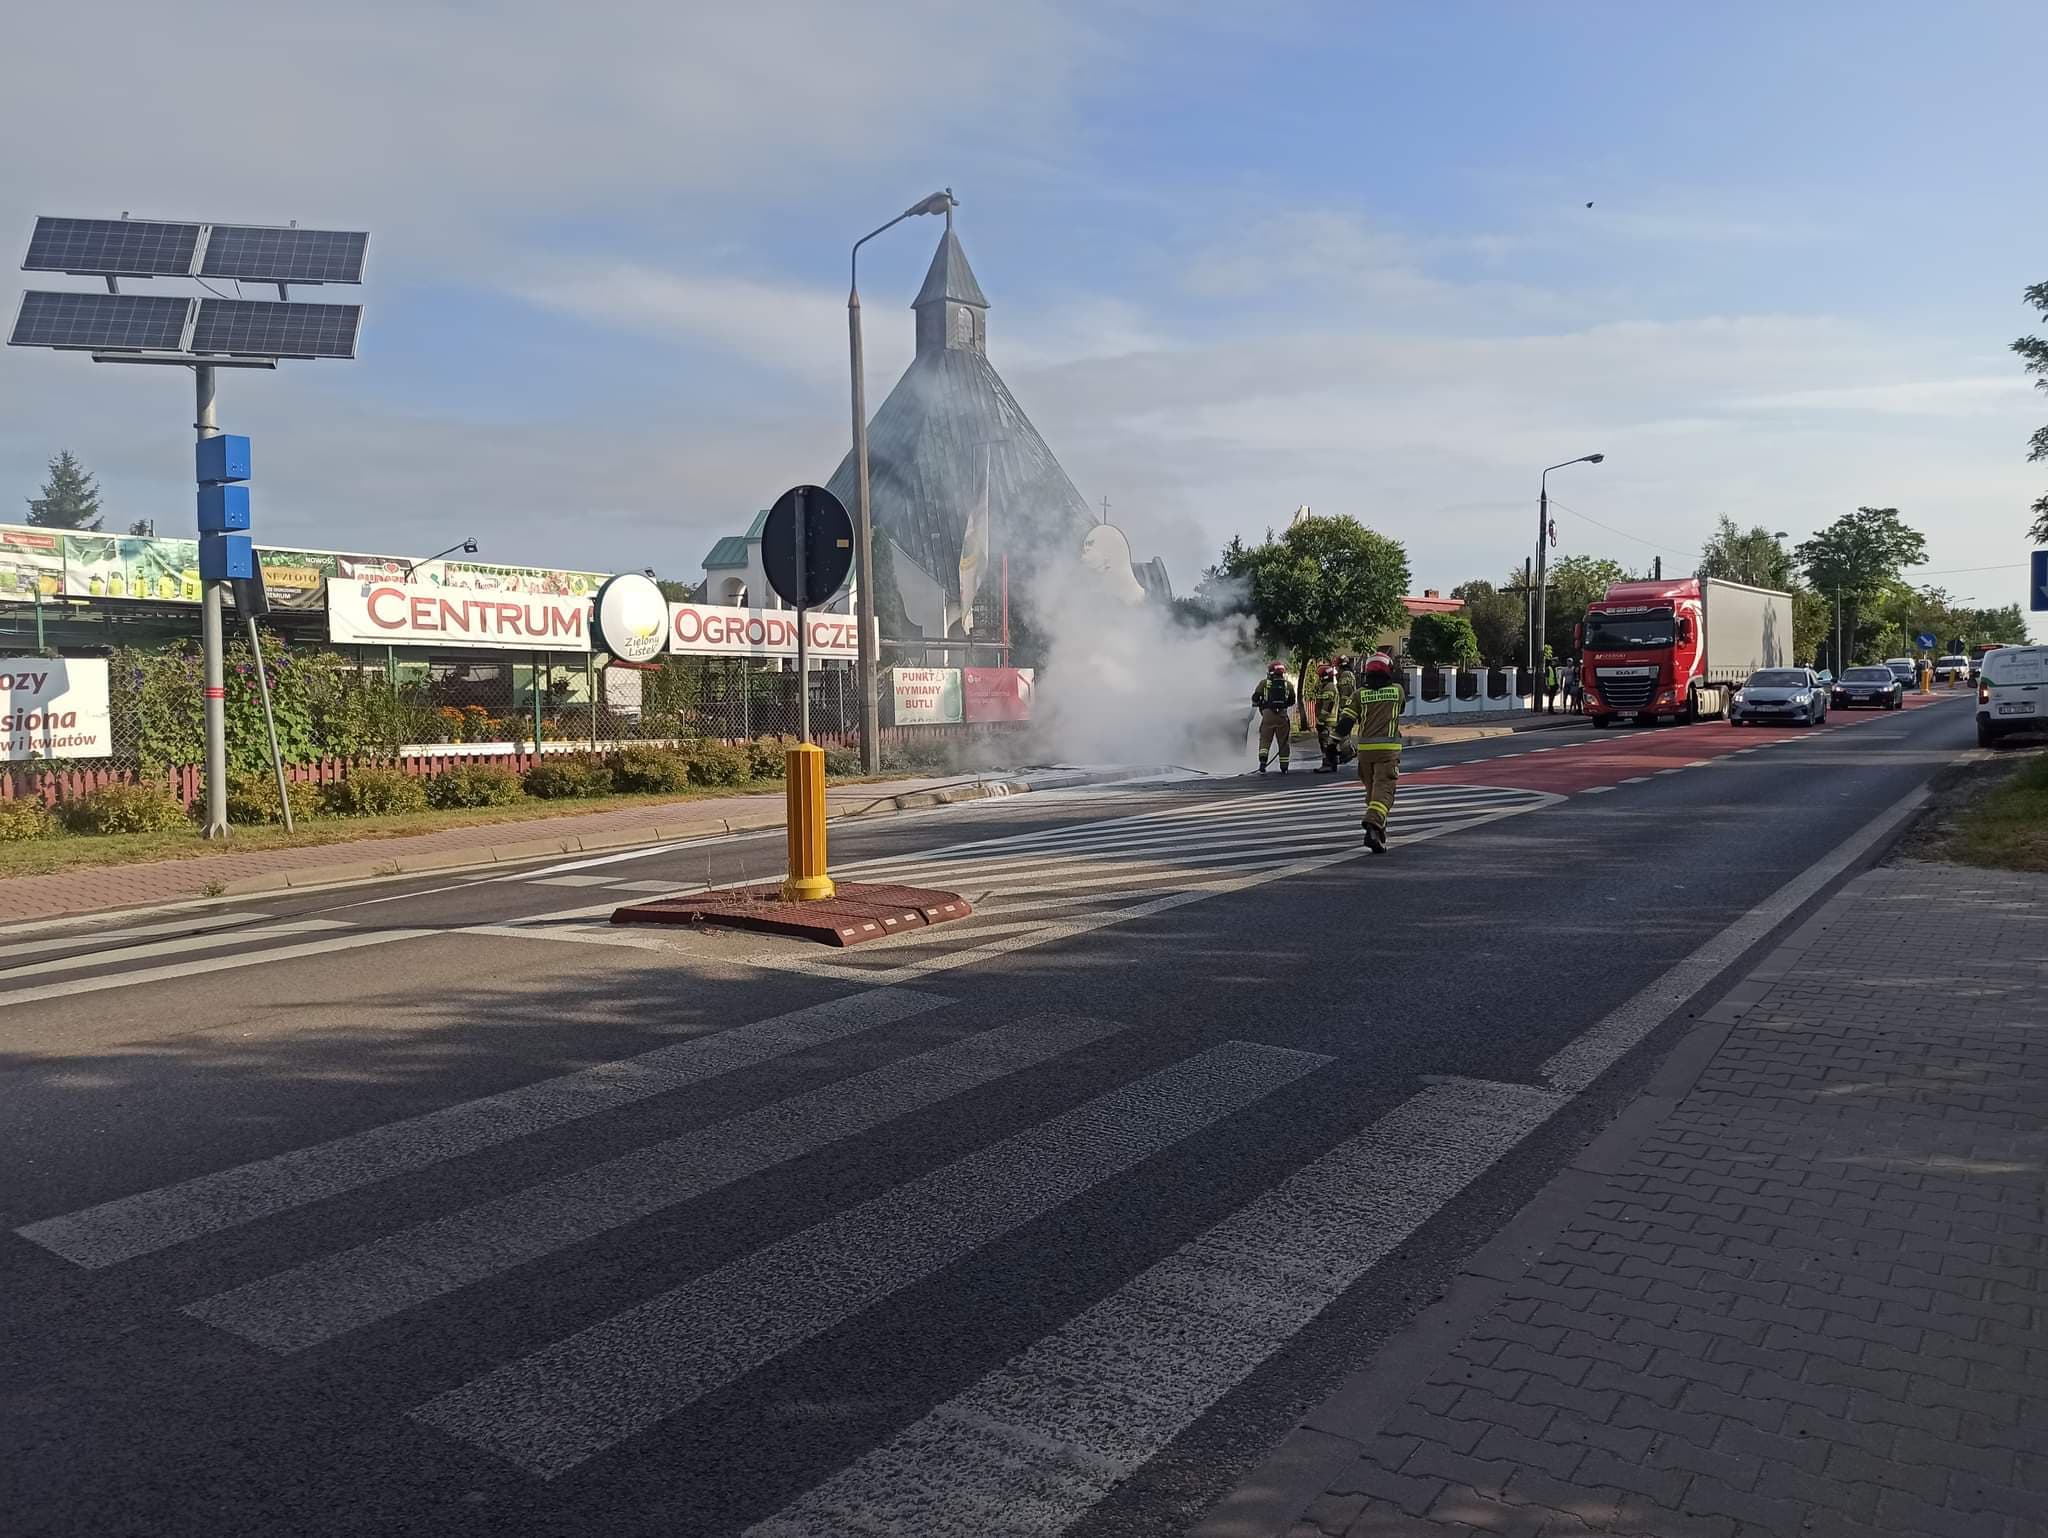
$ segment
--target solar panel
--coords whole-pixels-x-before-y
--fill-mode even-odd
[[[122,351],[178,350],[193,301],[185,297],[74,292],[29,291],[24,295],[9,345]]]
[[[23,269],[100,276],[189,276],[201,227],[197,223],[38,217]]]
[[[211,230],[200,270],[201,276],[285,283],[360,283],[369,233],[365,232],[228,225],[214,225]]]
[[[200,354],[279,358],[354,358],[362,306],[205,298],[199,301],[199,311],[190,350]]]

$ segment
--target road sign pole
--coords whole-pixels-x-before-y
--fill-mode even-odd
[[[799,741],[808,745],[811,740],[810,705],[808,684],[809,670],[807,606],[800,602],[796,607],[798,632],[797,651],[797,670],[799,681]],[[807,497],[800,487],[795,493],[795,540],[798,565],[802,570],[809,551]]]
[[[206,808],[202,831],[206,839],[224,838],[228,832],[224,698],[223,583],[217,580],[202,581],[202,631],[205,745],[204,768]],[[204,364],[195,366],[195,429],[198,440],[219,436],[216,406],[215,368]]]
[[[859,746],[864,774],[879,774],[879,708],[876,647],[878,610],[873,581],[872,542],[867,428],[864,395],[864,366],[860,302],[855,288],[849,295],[849,313],[855,477],[854,542],[855,546],[857,654],[861,714]]]
[[[253,661],[266,727],[276,782],[280,798],[282,823],[288,836],[294,832],[293,816],[289,796],[286,772],[282,762],[271,701],[268,689],[256,616],[250,614],[246,620]]]

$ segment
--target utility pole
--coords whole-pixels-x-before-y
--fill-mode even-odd
[[[1539,479],[1539,512],[1538,535],[1534,567],[1534,580],[1537,591],[1535,603],[1535,633],[1538,638],[1547,627],[1547,549],[1549,541],[1549,520],[1547,508],[1547,473],[1578,463],[1600,464],[1604,459],[1604,453],[1593,453],[1547,467]],[[1542,648],[1532,636],[1531,655],[1532,673],[1542,658]]]
[[[205,815],[201,832],[206,839],[224,838],[228,833],[224,699],[223,604],[224,581],[210,578],[202,580],[202,618]],[[215,368],[209,363],[194,365],[196,393],[195,432],[201,442],[219,435],[216,405]]]

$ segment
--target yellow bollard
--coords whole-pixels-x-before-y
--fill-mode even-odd
[[[785,901],[798,902],[827,899],[835,894],[835,885],[827,873],[824,751],[815,745],[802,744],[786,750],[786,807],[788,838],[788,874],[781,891]]]

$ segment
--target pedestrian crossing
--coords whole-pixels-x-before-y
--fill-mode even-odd
[[[1146,811],[832,866],[841,881],[919,885],[957,892],[973,904],[973,917],[836,952],[785,943],[763,946],[744,959],[762,967],[895,985],[1162,913],[1180,906],[1362,858],[1361,797],[1349,781],[1309,783],[1153,807]],[[1545,791],[1495,786],[1423,785],[1400,794],[1389,835],[1392,852],[1553,804],[1563,798]],[[688,943],[666,933],[611,926],[608,906],[493,926],[487,933],[656,950]],[[578,889],[596,898],[601,889],[586,883]]]
[[[18,1234],[87,1272],[121,1308],[156,1307],[208,1332],[193,1348],[193,1372],[237,1374],[271,1414],[348,1379],[365,1352],[417,1378],[412,1392],[363,1403],[362,1437],[433,1437],[454,1478],[477,1455],[564,1497],[660,1454],[679,1419],[828,1343],[843,1357],[895,1300],[914,1294],[930,1332],[972,1357],[970,1377],[877,1429],[872,1443],[835,1467],[793,1457],[785,1488],[740,1491],[749,1538],[948,1534],[1049,1538],[1066,1531],[1268,1361],[1414,1231],[1570,1100],[1547,1085],[1435,1079],[1361,1129],[1306,1133],[1305,1109],[1330,1094],[1331,1056],[1253,1040],[1172,1041],[1134,1022],[1055,1012],[1016,1017],[921,989],[864,989],[824,1003],[23,1225]],[[651,1261],[628,1272],[636,1297],[533,1348],[494,1353],[487,1319],[531,1290],[576,1297],[585,1269],[617,1272],[620,1241],[658,1219],[687,1256],[695,1212],[717,1194],[769,1179],[842,1188],[820,1156],[849,1153],[884,1161],[888,1173],[787,1231],[773,1202],[746,1203],[747,1237],[732,1256],[703,1269]],[[1000,1336],[981,1344],[977,1292],[955,1281],[1027,1229],[1096,1281],[1020,1351]],[[1160,1161],[1261,1156],[1276,1137],[1285,1147],[1269,1182],[1181,1227],[1128,1226],[1114,1214]],[[833,1063],[829,1080],[720,1116],[795,1055]],[[965,1117],[965,1151],[897,1133],[925,1112]],[[407,1215],[437,1198],[443,1210],[408,1223],[386,1217],[387,1204],[335,1200],[371,1187]],[[649,1104],[687,1123],[680,1134],[645,1140]],[[1089,1221],[1117,1223],[1118,1256],[1106,1271]],[[604,1136],[549,1141],[572,1122]],[[1100,1199],[1109,1218],[1062,1216]],[[156,1276],[138,1291],[123,1267]]]

